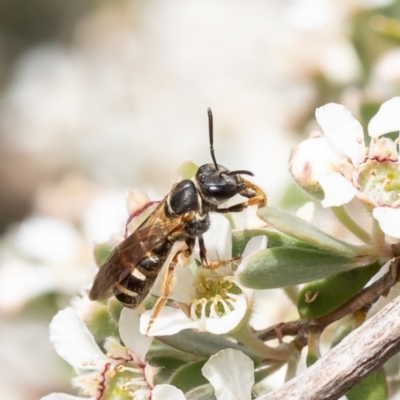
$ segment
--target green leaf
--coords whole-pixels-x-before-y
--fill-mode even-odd
[[[185,393],[197,387],[208,383],[208,381],[202,374],[201,370],[207,360],[206,359],[191,363],[190,363],[181,367],[174,373],[171,379],[170,383],[180,389]]]
[[[116,324],[118,325],[121,312],[124,307],[115,297],[112,297],[107,300],[107,306],[108,312],[111,317]]]
[[[207,384],[198,387],[185,394],[186,400],[216,400],[214,388],[209,384]]]
[[[190,179],[194,177],[199,167],[194,163],[191,161],[186,161],[180,165],[177,170],[176,173],[184,179]]]
[[[236,273],[240,283],[246,287],[254,289],[266,289],[279,288],[308,282],[327,277],[332,275],[349,269],[355,265],[355,258],[325,252],[317,250],[296,248],[276,247],[278,248],[265,249],[255,252],[243,261],[240,268]]]
[[[314,247],[298,240],[285,234],[275,230],[267,229],[252,229],[250,230],[242,230],[233,232],[232,237],[232,257],[236,257],[242,254],[249,240],[254,237],[263,235],[267,236],[268,240],[268,248],[279,247],[293,247],[310,248]]]
[[[388,400],[388,388],[387,384],[386,375],[383,367],[381,367],[369,374],[369,375],[347,392],[346,396],[348,400]]]
[[[106,305],[101,302],[95,302],[88,317],[84,321],[89,330],[95,338],[98,343],[102,343],[106,338],[111,336],[118,337],[118,323],[112,319],[109,313]]]
[[[161,342],[181,351],[196,355],[203,357],[209,357],[224,349],[229,348],[239,350],[250,357],[254,361],[260,361],[260,357],[249,349],[243,346],[225,338],[221,335],[216,335],[206,332],[200,332],[188,329],[180,332],[174,335],[157,337]]]
[[[318,318],[331,312],[337,309],[358,293],[366,284],[380,269],[380,264],[377,262],[369,266],[361,268],[355,268],[349,271],[343,272],[330,277],[305,284],[300,292],[297,306],[300,317],[304,319],[311,319]]]
[[[293,215],[272,207],[265,207],[258,210],[258,216],[265,221],[280,231],[299,240],[314,246],[316,248],[321,250],[330,251],[334,253],[339,253],[348,256],[353,256],[356,254],[355,247],[347,243],[341,241],[321,231],[312,225]]]
[[[181,367],[187,363],[185,360],[174,357],[162,356],[153,357],[155,356],[149,356],[150,362],[151,365],[157,367],[159,369],[155,377],[155,384],[169,383],[172,375]]]

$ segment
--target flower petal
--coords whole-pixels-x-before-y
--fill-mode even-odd
[[[74,367],[80,369],[95,369],[95,363],[106,358],[86,326],[79,318],[75,311],[72,307],[67,307],[56,314],[50,324],[50,340],[53,344],[56,352],[70,364]]]
[[[251,400],[251,390],[254,384],[254,364],[252,360],[240,351],[231,349],[225,349],[210,358],[205,364],[202,369],[202,373],[210,382],[214,388],[217,400]]]
[[[231,242],[232,231],[231,227],[227,218],[222,215],[218,214],[211,214],[210,217],[211,224],[209,230],[203,235],[205,246],[207,250],[207,258],[210,260],[222,259],[223,260],[230,259],[232,255],[232,240]]]
[[[368,126],[368,130],[369,136],[374,137],[379,136],[383,134],[396,131],[400,131],[400,97],[395,97],[387,101],[382,104],[378,112],[370,121]]]
[[[335,173],[329,173],[323,174],[318,177],[319,182],[324,192],[325,196],[321,203],[324,208],[335,206],[339,206],[347,203],[353,199],[357,192],[356,188],[342,175],[334,172]]]
[[[187,317],[184,312],[180,309],[165,306],[155,320],[148,335],[155,336],[172,335],[181,331],[181,330],[195,328],[199,325],[196,322]],[[148,326],[152,312],[152,309],[143,313],[140,318],[140,332],[146,335]]]
[[[119,324],[119,330],[120,336],[125,346],[129,348],[134,355],[138,357],[141,362],[145,363],[145,357],[151,345],[152,341],[152,337],[147,337],[142,335],[139,330],[139,317],[136,311],[127,308],[123,308],[120,315]]]
[[[152,399],[155,400],[185,400],[185,397],[182,391],[174,386],[167,384],[162,384],[155,386],[155,387],[152,391]]]
[[[396,208],[384,207],[376,207],[373,211],[373,216],[379,223],[380,227],[384,233],[395,238],[400,238],[400,209]]]
[[[242,259],[246,258],[246,257],[255,252],[259,250],[265,249],[267,246],[268,239],[266,235],[262,235],[258,236],[255,236],[250,239],[246,245],[242,255]]]
[[[334,103],[330,103],[326,105],[316,109],[316,118],[324,133],[336,148],[351,159],[354,166],[364,159],[364,138],[363,129],[361,125],[344,106]]]
[[[81,400],[84,398],[62,393],[53,393],[51,394],[41,398],[40,400]]]
[[[182,266],[178,264],[175,269],[175,284],[172,289],[172,292],[169,298],[186,304],[190,303],[191,299],[195,297],[195,292],[193,284],[194,282],[194,276],[190,266]]]
[[[229,332],[235,328],[242,320],[245,315],[247,308],[247,301],[243,294],[236,297],[236,301],[233,310],[229,313],[219,318],[206,318],[204,327],[206,331],[215,334],[223,334]]]

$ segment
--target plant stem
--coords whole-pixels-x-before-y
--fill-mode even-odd
[[[352,219],[346,211],[344,205],[339,207],[331,207],[331,209],[336,218],[340,221],[343,226],[345,227],[358,238],[367,244],[371,244],[371,236]]]

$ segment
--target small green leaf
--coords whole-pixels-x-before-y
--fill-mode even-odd
[[[89,318],[86,318],[84,321],[89,330],[95,338],[97,342],[102,343],[107,337],[111,336],[118,337],[118,323],[112,319],[109,313],[106,305],[101,302],[96,302],[92,307],[91,313],[89,314]]]
[[[321,231],[312,225],[293,215],[272,207],[265,207],[258,210],[258,216],[278,230],[286,234],[311,245],[321,250],[330,251],[334,253],[339,253],[348,256],[352,256],[356,255],[354,246],[339,240]]]
[[[107,300],[107,304],[108,312],[111,317],[116,324],[118,324],[121,312],[124,307],[115,297],[112,297]]]
[[[349,271],[343,272],[330,277],[305,284],[300,292],[297,306],[300,317],[304,319],[313,319],[326,315],[340,307],[357,294],[374,275],[380,270],[380,263],[375,263],[369,266],[361,268],[355,268]]]
[[[232,237],[232,257],[236,257],[242,254],[244,250],[246,245],[251,238],[257,236],[265,235],[268,239],[268,248],[279,247],[293,247],[310,248],[314,248],[311,246],[294,238],[275,230],[267,229],[250,229],[248,230],[242,230],[233,232]]]
[[[388,400],[388,389],[385,371],[383,367],[381,367],[369,374],[369,375],[347,392],[346,396],[348,400]]]
[[[187,364],[178,369],[173,375],[171,379],[170,383],[180,389],[185,393],[197,387],[208,383],[208,381],[202,374],[201,370],[207,360],[202,360]]]
[[[205,384],[196,388],[185,394],[186,400],[216,400],[214,388],[209,384]]]
[[[180,332],[174,335],[157,337],[161,342],[181,351],[204,357],[209,357],[215,354],[219,351],[228,348],[239,350],[250,357],[254,361],[260,361],[260,356],[251,351],[250,349],[225,338],[221,335],[216,335],[206,332],[200,332],[188,329]]]
[[[240,269],[236,272],[240,283],[246,287],[254,289],[266,289],[279,288],[309,282],[318,279],[324,278],[343,271],[348,270],[355,265],[355,258],[325,252],[317,250],[296,248],[276,247],[276,248],[260,250],[247,257],[242,263]]]
[[[95,262],[98,267],[102,266],[108,258],[114,248],[114,246],[113,246],[106,242],[107,243],[103,243],[95,245],[94,250],[94,258]]]
[[[199,167],[194,163],[191,161],[186,161],[180,165],[176,171],[177,174],[184,179],[190,179],[194,177]]]

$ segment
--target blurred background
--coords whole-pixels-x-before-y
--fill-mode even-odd
[[[215,149],[218,162],[232,169],[246,169],[255,172],[254,180],[266,190],[271,206],[294,207],[301,202],[301,197],[292,184],[286,167],[290,149],[315,128],[314,109],[328,102],[342,102],[365,125],[382,102],[400,93],[400,0],[222,0],[218,1],[116,0],[1,0],[0,7],[0,397],[10,400],[35,400],[52,391],[72,392],[69,384],[70,372],[54,351],[48,339],[48,323],[59,308],[64,308],[83,286],[90,284],[96,269],[92,257],[93,245],[121,231],[127,217],[125,199],[129,188],[141,188],[157,199],[162,198],[171,186],[179,166],[188,159],[199,165],[210,162],[206,108],[211,107],[214,113]]]

